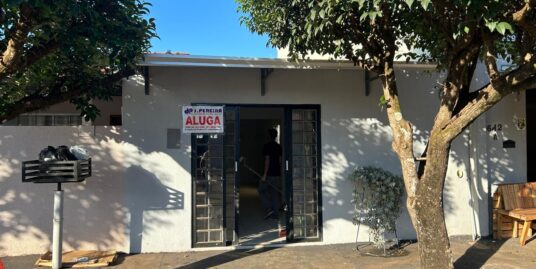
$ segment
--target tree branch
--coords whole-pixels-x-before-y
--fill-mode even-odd
[[[497,54],[494,49],[493,38],[489,35],[492,35],[483,30],[482,35],[484,43],[484,49],[485,47],[484,54],[485,52],[484,58],[485,64],[487,71],[491,84],[495,87],[499,86],[499,84],[504,84],[504,80],[501,80],[501,76],[497,66],[497,60],[495,56]]]
[[[72,89],[66,92],[62,92],[59,90],[53,90],[54,94],[49,95],[45,97],[38,92],[23,98],[16,102],[11,104],[6,107],[7,114],[3,115],[0,115],[0,124],[8,120],[15,118],[21,114],[38,110],[49,107],[49,106],[64,102],[91,92],[92,91],[85,88],[79,88],[75,89]],[[136,72],[132,69],[124,69],[103,78],[99,81],[97,83],[106,88],[112,89],[115,83],[126,77],[133,75]],[[57,85],[57,88],[60,88],[64,85]]]
[[[528,0],[530,1],[526,1],[525,5],[521,9],[516,12],[512,14],[512,21],[518,25],[531,36],[536,39],[536,25],[532,22],[530,20],[533,16],[534,7],[536,4],[536,0]]]
[[[4,79],[8,76],[18,71],[26,70],[25,69],[59,48],[62,44],[57,40],[51,40],[46,43],[41,45],[30,48],[26,53],[22,53],[21,49],[18,51],[9,48],[5,51],[9,50],[13,51],[11,58],[7,60],[0,63],[0,80]]]
[[[478,91],[479,93],[477,97],[466,105],[462,110],[445,125],[443,132],[444,137],[447,141],[451,141],[458,135],[471,123],[482,114],[488,110],[494,105],[504,98],[504,97],[510,93],[505,91],[503,92],[497,91],[491,84],[487,84],[485,87]]]
[[[386,111],[391,129],[393,133],[393,140],[392,145],[393,149],[398,156],[401,162],[403,177],[405,182],[405,186],[408,197],[412,202],[416,192],[418,183],[417,169],[414,157],[413,144],[413,129],[410,123],[404,119],[401,108],[392,61],[388,61],[384,64],[384,68],[382,73],[383,91],[385,98],[388,102]]]
[[[2,53],[0,61],[0,80],[4,78],[17,69],[16,64],[19,60],[23,53],[23,47],[29,32],[31,28],[31,22],[32,9],[26,4],[21,4],[21,13],[20,17],[17,22],[13,27],[12,33],[6,47],[5,51]]]
[[[471,66],[475,61],[480,51],[480,46],[477,44],[472,44],[472,46],[464,50],[460,50],[457,54],[453,56],[448,69],[448,74],[443,87],[440,106],[438,111],[434,120],[434,124],[431,131],[431,135],[430,139],[435,139],[435,135],[439,135],[446,124],[448,123],[455,111],[460,109],[458,104],[460,100],[460,94],[469,91],[471,80],[468,76],[470,72]]]
[[[473,80],[474,75],[479,59],[478,55],[481,53],[479,51],[474,57],[472,62],[468,67],[468,69],[466,73],[464,84],[465,85],[467,85],[463,87],[459,94],[458,100],[453,110],[452,114],[457,114],[465,105],[477,95],[473,92],[470,92],[470,86]]]
[[[501,76],[499,79],[506,81],[506,83],[498,88],[495,88],[493,84],[489,83],[477,91],[477,96],[473,99],[453,117],[449,121],[444,127],[443,130],[444,137],[446,141],[450,141],[458,135],[470,124],[477,118],[512,92],[520,91],[535,87],[536,83],[535,67],[533,61],[532,61],[517,69]]]
[[[60,47],[62,43],[55,39],[53,39],[44,44],[30,48],[23,59],[22,58],[18,67],[16,68],[20,70],[25,69],[49,54]]]
[[[512,87],[512,92],[517,92],[525,90],[534,89],[536,88],[536,76],[529,79],[528,79],[521,83],[519,83],[516,85]]]

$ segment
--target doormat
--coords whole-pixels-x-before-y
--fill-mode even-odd
[[[91,268],[108,266],[113,263],[117,260],[118,254],[116,251],[105,251],[83,250],[72,251],[66,252],[62,254],[62,268]],[[41,267],[52,267],[52,253],[49,251],[39,257],[35,265]]]

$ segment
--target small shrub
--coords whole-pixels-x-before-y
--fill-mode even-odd
[[[356,208],[353,220],[354,224],[363,224],[369,227],[373,242],[377,245],[383,242],[383,234],[386,232],[395,232],[396,226],[396,220],[399,216],[401,211],[400,207],[403,190],[403,183],[402,178],[380,168],[366,166],[357,168],[351,173],[350,178],[355,184],[352,202]]]

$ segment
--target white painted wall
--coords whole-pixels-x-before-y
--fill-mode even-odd
[[[40,149],[49,144],[82,144],[87,146],[94,157],[94,176],[82,184],[66,185],[66,248],[84,248],[115,249],[130,252],[160,252],[183,251],[191,248],[191,217],[190,135],[181,135],[181,149],[166,149],[166,129],[181,128],[180,105],[195,103],[321,104],[322,152],[323,243],[354,242],[357,228],[352,224],[351,182],[346,178],[355,166],[376,165],[400,174],[399,162],[391,148],[391,137],[385,114],[377,105],[381,94],[379,81],[374,81],[371,96],[365,96],[363,72],[356,70],[275,70],[268,79],[266,96],[260,96],[260,74],[259,69],[151,67],[151,95],[144,95],[144,80],[136,75],[123,82],[123,126],[117,130],[104,127],[0,127],[0,256],[45,252],[50,242],[53,185],[22,184],[20,178],[20,161],[35,158]],[[498,181],[511,182],[525,180],[526,168],[525,132],[516,129],[512,124],[513,115],[524,116],[524,96],[511,96],[479,120],[453,143],[445,194],[445,208],[447,227],[450,235],[488,234],[488,198],[491,191],[490,183]],[[416,153],[421,153],[439,101],[437,90],[439,75],[415,69],[396,70],[405,115],[415,125]],[[486,123],[503,123],[500,139],[509,138],[516,141],[516,149],[502,149],[502,143],[491,139],[485,129]],[[400,238],[415,238],[408,214],[404,211],[397,224]],[[359,240],[368,240],[367,229],[361,229]]]
[[[385,114],[378,106],[380,91],[379,80],[373,83],[374,89],[370,96],[365,96],[363,73],[356,70],[275,70],[268,79],[266,96],[260,96],[260,77],[258,69],[151,67],[151,95],[144,95],[143,80],[138,76],[124,82],[124,98],[123,102],[125,113],[123,121],[127,142],[134,144],[148,154],[152,152],[164,152],[178,168],[159,182],[173,184],[184,194],[184,210],[172,214],[164,211],[155,212],[153,216],[160,218],[166,224],[148,231],[151,235],[144,238],[141,251],[172,251],[189,249],[191,244],[190,209],[191,205],[190,162],[190,135],[183,135],[181,150],[165,150],[165,128],[180,128],[180,113],[179,106],[193,103],[272,104],[320,104],[322,112],[323,202],[324,243],[352,242],[355,238],[356,228],[351,222],[352,213],[351,194],[352,184],[346,178],[354,166],[361,165],[376,165],[400,174],[400,165],[390,146],[391,137]],[[472,180],[471,152],[468,133],[456,140],[453,144],[446,184],[445,209],[449,235],[470,235],[476,233],[487,234],[487,199],[489,191],[486,187],[479,186],[476,194],[470,184],[479,185]],[[439,102],[437,88],[440,78],[438,74],[415,69],[397,70],[398,81],[405,113],[415,126],[416,151],[421,152]],[[508,156],[515,155],[520,161],[515,164],[508,162],[509,168],[494,167],[512,179],[525,174],[523,149],[525,144],[522,131],[515,136],[518,147],[515,151],[507,150]],[[404,211],[398,222],[398,235],[403,238],[414,238],[415,234],[408,217]],[[515,109],[523,110],[522,102],[513,104],[511,100],[505,100],[497,110],[505,117]],[[141,171],[132,171],[126,175],[131,179],[145,176]],[[478,160],[475,171],[481,171],[486,160]],[[360,240],[368,240],[367,229],[361,229]],[[494,154],[503,151],[490,144],[491,149],[485,148]],[[482,135],[482,130],[477,128],[471,136],[477,137]],[[485,118],[496,119],[497,115],[490,112]],[[473,209],[472,204],[479,204],[480,211]],[[160,240],[163,234],[168,234],[167,241]],[[479,140],[472,144],[480,146],[484,143]]]
[[[124,251],[126,226],[124,220],[128,210],[123,201],[124,190],[122,161],[123,157],[120,140],[121,130],[117,128],[85,126],[81,127],[38,127],[0,126],[0,256],[45,253],[51,245],[53,202],[53,193],[57,185],[49,184],[22,183],[21,174],[21,161],[37,159],[39,151],[48,145],[83,145],[92,156],[93,175],[84,182],[63,184],[65,190],[64,201],[64,250],[91,249]]]

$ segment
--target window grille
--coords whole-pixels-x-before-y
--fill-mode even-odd
[[[83,121],[82,117],[78,114],[36,114],[34,115],[22,115],[12,120],[5,123],[4,125],[15,126],[75,126],[82,125]]]

